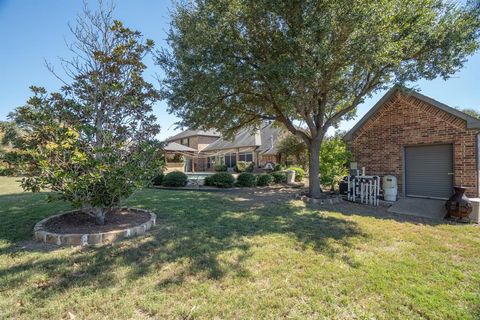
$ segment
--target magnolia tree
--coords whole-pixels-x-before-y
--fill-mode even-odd
[[[174,11],[168,39],[171,49],[159,52],[157,61],[165,72],[163,95],[168,101],[170,110],[182,119],[181,124],[190,127],[215,128],[228,135],[246,126],[258,127],[263,119],[274,119],[281,123],[292,133],[304,141],[309,150],[309,187],[311,197],[320,197],[319,170],[319,150],[328,128],[337,126],[341,120],[352,118],[358,105],[373,93],[392,85],[439,77],[447,78],[461,68],[467,56],[476,51],[479,45],[480,10],[478,0],[462,7],[451,2],[435,0],[360,1],[342,0],[257,1],[237,0],[197,0],[180,3]]]
[[[23,131],[21,148],[29,154],[22,166],[26,175],[22,183],[24,188],[32,191],[49,190],[52,197],[68,201],[76,207],[93,216],[98,224],[105,224],[105,213],[118,205],[121,199],[130,196],[135,189],[151,179],[154,172],[158,167],[158,146],[154,138],[160,130],[152,113],[152,106],[159,98],[159,94],[142,76],[146,66],[141,62],[145,55],[150,52],[154,44],[152,40],[144,40],[139,32],[131,30],[112,17],[113,8],[101,7],[97,13],[84,9],[84,14],[78,18],[76,26],[71,28],[75,41],[70,47],[75,57],[71,60],[64,60],[64,68],[69,79],[58,93],[48,94],[44,88],[32,87],[33,95],[24,106],[18,108],[10,115]]]

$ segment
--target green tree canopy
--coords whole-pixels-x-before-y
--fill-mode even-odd
[[[461,111],[469,115],[478,119],[480,119],[480,112],[478,110],[471,108],[464,108],[466,109],[462,109]]]
[[[76,41],[70,47],[75,55],[74,60],[64,61],[65,70],[71,78],[70,82],[62,79],[65,84],[60,92],[50,94],[42,87],[32,87],[33,95],[24,106],[17,108],[11,116],[24,132],[22,147],[30,155],[23,164],[26,176],[22,184],[25,189],[36,191],[46,188],[59,198],[71,202],[74,206],[95,217],[98,224],[103,224],[106,212],[119,204],[121,199],[130,195],[135,189],[150,178],[158,160],[155,136],[160,131],[152,112],[152,106],[159,98],[158,92],[144,80],[142,74],[146,67],[141,60],[153,47],[153,41],[143,39],[139,32],[131,30],[112,17],[113,9],[101,7],[99,12],[91,12],[87,8],[72,29]]]
[[[306,143],[309,149],[310,195],[314,197],[320,196],[318,155],[322,141],[329,127],[338,125],[341,120],[354,117],[357,106],[373,93],[392,85],[439,77],[447,78],[461,68],[467,57],[479,47],[480,5],[478,1],[462,6],[455,3],[439,0],[354,1],[348,0],[249,1],[245,0],[197,0],[180,3],[174,11],[168,39],[171,49],[159,51],[157,61],[166,73],[163,82],[163,97],[168,100],[170,110],[182,119],[182,125],[201,128],[215,128],[228,135],[245,126],[259,126],[263,119],[275,119]],[[305,125],[306,130],[297,128],[298,121]]]

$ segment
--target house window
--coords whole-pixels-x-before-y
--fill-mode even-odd
[[[224,162],[227,167],[228,168],[230,169],[235,167],[236,165],[236,153],[227,153],[229,154],[225,154],[224,159],[225,159]]]
[[[251,152],[241,152],[243,153],[239,153],[239,161],[249,162],[253,162],[253,153]]]
[[[182,138],[181,140],[181,144],[187,146],[189,146],[189,138]]]

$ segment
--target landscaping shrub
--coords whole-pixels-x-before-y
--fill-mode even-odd
[[[0,167],[0,176],[12,176],[16,173],[15,172],[13,169],[4,167]]]
[[[217,164],[219,165],[215,165],[214,170],[217,172],[226,172],[227,170],[227,166],[223,164]]]
[[[285,170],[285,166],[281,164],[276,164],[275,167],[274,171],[281,171]]]
[[[346,144],[341,137],[337,137],[326,139],[322,144],[319,155],[320,159],[320,173],[321,183],[325,186],[330,186],[331,190],[334,190],[336,185],[338,185],[344,176],[348,175],[348,164],[352,158],[352,156]]]
[[[207,186],[214,186],[213,184],[212,177],[210,176],[206,176],[208,177],[205,177],[204,181],[204,185]]]
[[[162,185],[163,180],[165,175],[163,174],[165,173],[161,172],[159,174],[154,177],[152,182],[154,186],[158,186]]]
[[[283,171],[274,171],[276,172],[272,172],[271,175],[273,178],[275,183],[285,183],[286,181],[286,173]]]
[[[305,176],[305,172],[302,168],[298,167],[290,167],[286,170],[291,170],[295,171],[295,181],[297,182],[301,182]]]
[[[260,186],[268,186],[274,183],[274,177],[270,174],[262,174],[257,177],[257,185]]]
[[[215,186],[221,188],[229,188],[233,187],[235,180],[235,179],[232,174],[225,172],[219,172],[209,177],[208,181],[212,184],[208,185]]]
[[[243,172],[237,177],[237,181],[236,185],[240,187],[255,187],[257,183],[257,178],[254,174],[247,172]]]
[[[254,168],[254,163],[252,162],[240,161],[236,163],[235,170],[237,173],[248,172],[253,172]]]
[[[169,187],[182,187],[186,185],[188,179],[187,175],[182,172],[178,171],[172,171],[174,172],[167,173],[164,177],[162,183],[162,185]]]

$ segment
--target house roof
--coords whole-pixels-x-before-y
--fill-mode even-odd
[[[207,146],[206,148],[202,150],[204,152],[246,147],[257,147],[257,151],[267,154],[277,154],[277,143],[280,137],[282,130],[271,123],[263,126],[260,130],[252,131],[252,128],[247,128],[240,131],[232,140],[228,140],[221,138]]]
[[[206,130],[200,130],[188,129],[173,136],[168,138],[166,141],[172,141],[176,140],[193,136],[205,136],[216,137],[220,137],[220,134],[215,130],[210,130],[204,131]]]
[[[174,142],[170,142],[163,148],[165,151],[169,151],[186,152],[195,152],[198,151],[194,149],[187,146],[182,145]]]
[[[345,136],[344,139],[348,141],[353,139],[354,133],[366,123],[369,118],[373,115],[398,91],[405,95],[414,97],[422,101],[440,109],[457,117],[466,121],[467,128],[470,129],[480,128],[480,120],[467,114],[431,98],[419,93],[405,88],[401,86],[396,85],[389,90],[361,119]]]

